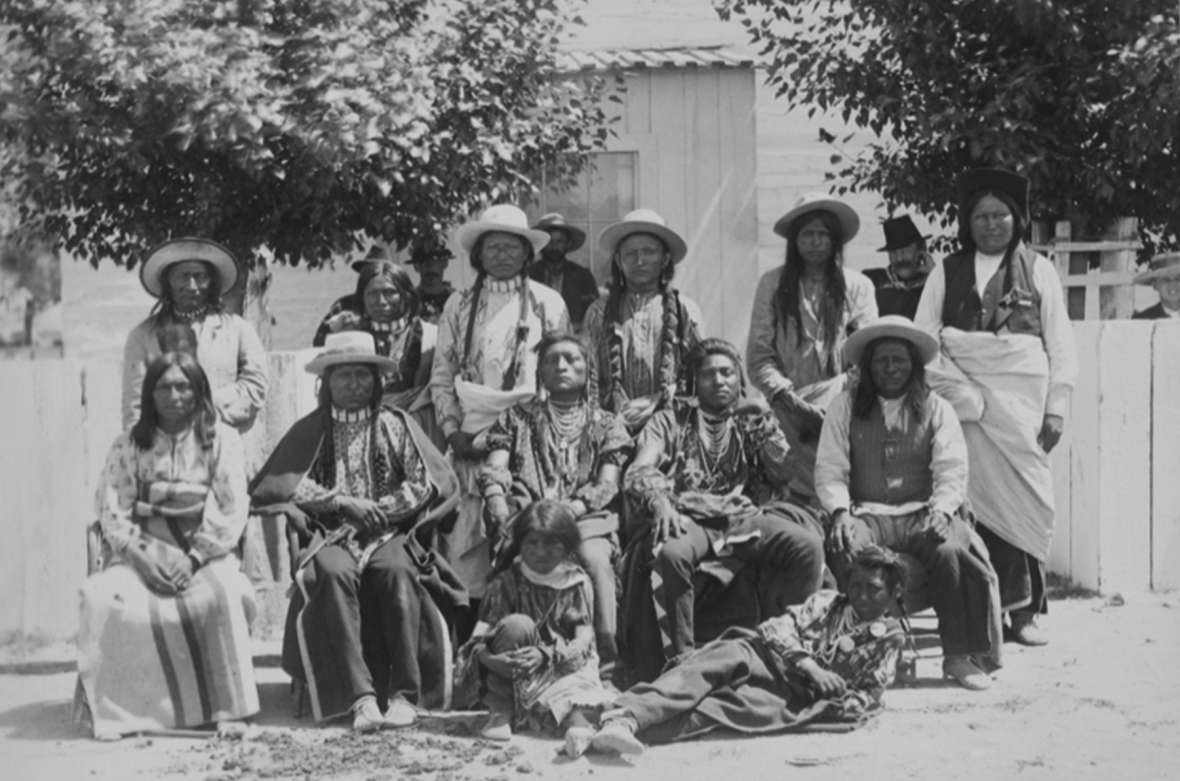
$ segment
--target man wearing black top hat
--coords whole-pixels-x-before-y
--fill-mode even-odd
[[[584,244],[586,236],[584,231],[567,223],[560,213],[550,213],[543,216],[532,228],[550,234],[550,241],[541,249],[540,262],[533,264],[529,272],[529,277],[559,292],[568,308],[571,324],[579,330],[587,310],[599,295],[597,283],[592,273],[584,267],[566,257],[568,253],[576,251]]]
[[[873,283],[880,316],[894,314],[913,319],[917,308],[931,263],[926,247],[927,235],[922,235],[908,215],[885,220],[883,226],[887,244],[878,250],[888,253],[889,266],[885,268],[868,269],[863,272]]]

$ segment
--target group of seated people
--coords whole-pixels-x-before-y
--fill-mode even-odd
[[[363,732],[412,724],[423,710],[481,706],[490,710],[480,735],[503,740],[522,727],[561,733],[570,756],[592,749],[625,753],[722,728],[753,734],[795,729],[815,721],[859,722],[878,709],[904,644],[907,591],[917,578],[937,615],[945,675],[968,689],[986,689],[999,662],[999,615],[1008,610],[1015,640],[1039,644],[1035,616],[1044,610],[1043,556],[1019,534],[1044,519],[1023,518],[985,538],[974,498],[1010,488],[973,485],[977,448],[1012,446],[964,434],[966,426],[990,430],[973,374],[983,336],[1017,350],[1040,349],[1050,401],[1036,435],[1042,457],[1061,434],[1052,406],[1053,383],[1071,383],[1052,336],[1060,296],[1033,276],[1038,258],[1024,250],[1019,176],[991,170],[964,175],[965,264],[947,261],[938,307],[955,341],[900,314],[879,317],[871,282],[843,265],[842,248],[860,224],[854,210],[835,198],[806,196],[774,228],[787,239],[786,262],[758,283],[746,359],[725,340],[706,337],[699,308],[670,284],[687,243],[654,212],[639,209],[604,231],[606,291],[593,300],[565,257],[586,236],[553,214],[532,227],[518,208],[499,204],[460,228],[455,239],[478,272],[472,286],[449,295],[433,323],[404,268],[378,256],[360,264],[356,293],[334,304],[315,338],[320,350],[306,368],[319,378],[318,405],[283,435],[263,465],[246,469],[240,437],[266,400],[264,357],[250,326],[220,305],[239,275],[233,255],[213,242],[191,238],[166,243],[141,265],[141,279],[160,303],[127,342],[125,399],[129,428],[110,451],[98,500],[106,560],[82,587],[78,699],[98,737],[214,723],[231,734],[259,709],[247,635],[254,597],[235,555],[249,513],[282,518],[300,547],[282,650],[282,667],[303,685],[316,722],[344,717]],[[976,283],[958,268],[985,269],[997,246],[1002,260]],[[990,218],[972,234],[980,209]]]

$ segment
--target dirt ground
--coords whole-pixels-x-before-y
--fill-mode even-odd
[[[1054,601],[1045,624],[1053,642],[1040,650],[1007,644],[1005,665],[991,691],[972,693],[942,684],[936,657],[919,661],[917,686],[888,691],[885,711],[872,723],[854,733],[784,735],[749,739],[725,736],[655,748],[632,760],[588,756],[571,762],[556,756],[557,741],[520,735],[507,744],[493,744],[470,737],[475,718],[460,716],[428,718],[412,729],[359,737],[340,727],[317,728],[294,720],[285,676],[267,657],[259,670],[263,709],[252,739],[240,742],[201,739],[132,737],[110,744],[90,740],[70,722],[69,705],[75,683],[67,649],[7,649],[0,661],[0,776],[11,779],[124,779],[187,778],[226,781],[257,779],[414,779],[446,781],[541,778],[722,780],[777,773],[822,781],[847,778],[988,780],[993,779],[1180,779],[1180,593],[1155,593],[1106,598],[1088,597]],[[934,618],[925,615],[914,622],[926,646],[933,638]]]

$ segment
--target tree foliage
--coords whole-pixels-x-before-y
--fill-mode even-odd
[[[1180,231],[1180,148],[1180,53],[1175,0],[968,0],[953,3],[906,0],[714,0],[722,18],[738,17],[759,50],[768,68],[768,80],[791,105],[834,114],[874,135],[874,141],[850,158],[833,154],[838,191],[878,191],[891,207],[906,206],[954,220],[954,179],[961,170],[977,165],[1002,165],[1025,173],[1032,181],[1034,217],[1070,220],[1096,230],[1117,216],[1138,216],[1149,240],[1174,243]],[[841,150],[841,137],[826,131],[821,136]]]
[[[58,237],[70,251],[95,263],[105,257],[132,266],[144,248],[173,235],[196,234],[219,239],[248,257],[264,246],[282,263],[318,265],[375,238],[399,244],[436,235],[445,226],[492,200],[525,196],[544,169],[550,178],[573,176],[610,133],[600,101],[608,87],[602,80],[562,78],[555,48],[568,24],[579,22],[567,0],[6,0],[0,7],[0,174],[7,183],[23,229]]]

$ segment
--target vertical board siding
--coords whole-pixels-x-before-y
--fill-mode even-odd
[[[1152,419],[1151,442],[1151,503],[1152,567],[1151,586],[1156,589],[1180,588],[1180,321],[1156,321],[1152,337],[1152,390],[1151,401]]]

